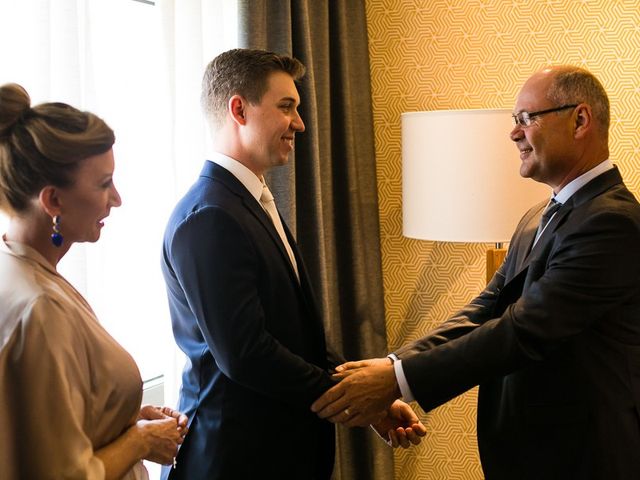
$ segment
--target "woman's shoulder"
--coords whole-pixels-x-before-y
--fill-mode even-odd
[[[4,252],[0,252],[0,303],[3,307],[0,313],[0,339],[3,337],[6,330],[13,323],[19,321],[22,316],[24,311],[30,308],[33,303],[43,295],[43,286],[37,280],[37,274],[32,266],[21,258]]]
[[[68,306],[69,302],[65,295],[59,280],[52,275],[39,270],[38,266],[18,257],[0,252],[0,303],[3,307],[0,312],[0,349],[18,327],[26,332],[55,323],[58,318],[67,317],[70,312]]]

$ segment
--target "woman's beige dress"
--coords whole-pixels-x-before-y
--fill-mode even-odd
[[[24,245],[0,239],[0,479],[104,479],[104,467],[94,452],[119,437],[135,420],[140,408],[142,384],[138,369],[132,358],[100,325],[85,299],[36,251]],[[147,479],[146,469],[138,462],[125,479]]]

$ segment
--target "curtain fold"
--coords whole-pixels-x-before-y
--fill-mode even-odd
[[[366,20],[364,0],[238,0],[239,47],[261,48],[296,57],[306,65],[307,73],[299,85],[301,100],[300,112],[307,130],[296,136],[295,159],[289,165],[272,170],[267,178],[280,210],[296,237],[312,279],[322,309],[329,344],[348,359],[357,359],[384,356],[387,352],[381,262],[378,205]],[[394,476],[392,451],[369,429],[349,429],[339,427],[334,479],[390,479]]]

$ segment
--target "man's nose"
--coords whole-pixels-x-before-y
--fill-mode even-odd
[[[292,129],[298,132],[304,132],[305,130],[305,126],[303,121],[299,113],[296,110],[296,114],[292,122]]]
[[[513,127],[513,128],[509,134],[510,139],[515,142],[523,138],[523,130],[521,125],[517,124]]]

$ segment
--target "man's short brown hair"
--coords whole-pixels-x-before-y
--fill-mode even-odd
[[[296,81],[303,77],[306,70],[303,64],[294,58],[263,50],[251,49],[233,49],[220,54],[209,63],[203,75],[201,101],[202,107],[207,117],[219,126],[226,112],[228,100],[234,95],[240,95],[252,104],[258,104],[267,90],[269,77],[272,73],[280,71],[289,74]]]

